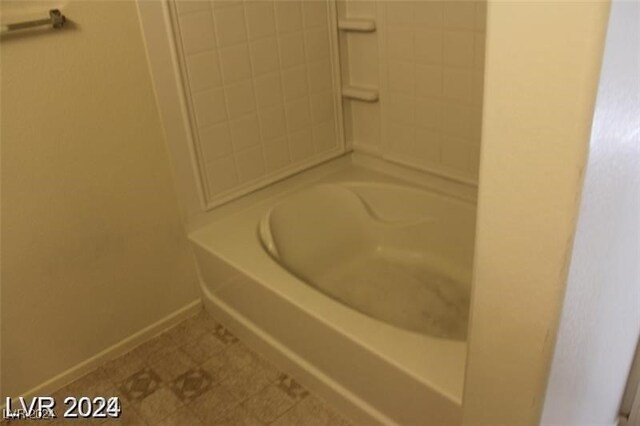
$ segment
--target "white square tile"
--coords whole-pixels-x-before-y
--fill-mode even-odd
[[[276,1],[275,4],[277,28],[278,32],[281,33],[300,30],[303,28],[302,24],[301,1]]]
[[[279,37],[281,60],[281,64],[283,68],[287,68],[305,63],[304,38],[302,32],[294,32],[292,33],[285,34]]]
[[[211,15],[208,10],[181,16],[179,19],[180,34],[184,51],[188,54],[200,52],[213,49],[216,45],[216,39],[214,33],[214,26]]]
[[[238,184],[238,178],[234,161],[232,157],[225,157],[225,158],[211,162],[206,164],[206,168],[208,180],[209,192],[214,196],[223,192],[229,190]]]
[[[473,136],[473,111],[472,107],[451,102],[443,102],[442,107],[443,114],[442,121],[442,132],[443,136],[451,137],[461,139],[470,140]]]
[[[179,15],[195,12],[202,11],[210,11],[210,5],[209,1],[197,0],[180,0],[175,2],[177,10]]]
[[[286,122],[284,110],[282,105],[261,109],[259,113],[260,124],[262,137],[263,141],[269,141],[286,135]]]
[[[387,4],[386,5],[387,22],[391,25],[403,25],[412,24],[414,21],[414,1],[388,1],[383,3]]]
[[[251,78],[251,62],[250,62],[248,46],[245,43],[237,46],[222,48],[220,50],[220,60],[222,68],[223,77],[226,84],[235,82]]]
[[[425,64],[442,64],[442,32],[439,30],[416,30],[415,37],[415,57],[416,63]]]
[[[335,125],[334,121],[328,121],[321,124],[314,125],[312,130],[313,140],[316,152],[320,153],[328,151],[337,147],[338,141],[335,132]]]
[[[258,107],[261,108],[277,104],[281,104],[283,101],[282,91],[279,72],[266,75],[255,78],[256,98]]]
[[[330,62],[327,60],[307,65],[308,73],[310,93],[315,93],[327,90],[331,90],[333,85],[332,80],[332,71]]]
[[[229,155],[233,152],[231,137],[227,123],[223,123],[217,125],[206,127],[199,130],[199,140],[205,162],[210,162]]]
[[[230,122],[231,134],[234,150],[237,152],[256,145],[260,144],[260,130],[257,116],[254,114]]]
[[[439,132],[432,129],[420,128],[416,128],[414,147],[416,157],[426,163],[435,164],[439,164],[441,161],[441,137]]]
[[[314,30],[305,31],[304,35],[305,39],[305,47],[307,59],[308,62],[315,62],[323,60],[327,60],[330,56],[330,49],[328,32],[324,29],[312,29]]]
[[[328,27],[328,20],[327,1],[323,0],[307,0],[303,2],[303,9],[304,23],[306,28],[319,27]]]
[[[427,0],[429,1],[417,1],[414,6],[414,18],[416,23],[416,27],[422,28],[437,29],[442,28],[443,12],[443,1]]]
[[[320,92],[322,93],[315,94],[311,96],[311,108],[312,120],[314,124],[318,124],[322,123],[326,121],[333,120],[334,116],[333,97],[331,92]]]
[[[389,66],[389,87],[392,91],[409,94],[413,94],[415,90],[415,70],[412,62],[390,61]]]
[[[289,135],[289,143],[291,155],[293,162],[298,162],[306,160],[310,158],[314,155],[314,147],[312,137],[312,132],[310,127],[306,127],[294,132]]]
[[[275,34],[276,32],[274,14],[274,1],[251,1],[245,3],[245,7],[248,31],[250,39],[256,39]]]
[[[239,117],[255,110],[255,99],[253,85],[250,80],[246,80],[246,81],[232,85],[226,86],[225,90],[229,114],[231,119]]]
[[[442,113],[441,101],[436,99],[422,98],[416,99],[415,110],[415,115],[416,125],[425,128],[438,129],[441,127]]]
[[[450,66],[469,67],[473,67],[474,55],[474,34],[470,32],[454,31],[445,31],[443,34],[443,63]]]
[[[392,122],[410,126],[414,124],[415,110],[415,103],[416,101],[414,97],[400,94],[393,93],[388,98],[388,115]]]
[[[257,179],[265,174],[264,160],[261,147],[256,147],[237,153],[236,156],[236,161],[240,182],[248,182]]]
[[[438,98],[442,96],[442,68],[439,66],[416,65],[416,93],[421,96],[434,97]]]
[[[204,51],[206,52],[190,55],[187,59],[187,66],[191,91],[196,92],[205,89],[219,86],[222,82],[218,61],[217,51]]]
[[[412,61],[414,57],[414,45],[413,30],[399,27],[392,27],[388,29],[387,43],[387,47],[391,58],[407,61]]]
[[[227,118],[227,113],[223,89],[218,88],[195,93],[193,96],[193,101],[197,123],[200,128],[212,125],[221,122]]]
[[[214,16],[216,28],[216,34],[219,47],[220,46],[227,46],[244,42],[247,40],[247,39],[243,5],[233,5],[233,7],[226,7],[215,11]]]
[[[279,59],[277,39],[273,37],[252,41],[250,45],[251,57],[254,75],[260,75],[275,71],[279,68]]]
[[[414,126],[409,126],[396,124],[392,124],[389,126],[390,136],[389,144],[393,153],[405,158],[413,158],[415,154],[414,146],[415,130]]]
[[[476,18],[476,7],[474,1],[447,1],[444,3],[443,14],[443,27],[446,28],[453,29],[472,30],[475,28]]]
[[[282,72],[283,92],[285,101],[291,101],[308,95],[308,88],[306,66],[303,66],[287,69]]]
[[[267,172],[272,172],[283,168],[290,164],[289,149],[286,138],[282,137],[265,144],[264,143],[265,164]]]
[[[442,164],[452,169],[463,172],[466,171],[470,171],[471,167],[470,161],[471,151],[466,141],[460,139],[448,137],[443,137],[442,141],[441,160]]]
[[[465,103],[471,103],[473,94],[473,72],[471,69],[449,68],[443,68],[443,97],[447,99]]]
[[[285,111],[289,131],[297,130],[310,125],[311,123],[308,98],[302,98],[302,99],[288,103],[285,107]]]

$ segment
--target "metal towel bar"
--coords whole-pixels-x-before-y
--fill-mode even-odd
[[[49,12],[49,18],[22,22],[17,23],[5,24],[1,26],[1,32],[4,33],[47,25],[51,25],[53,28],[58,29],[63,27],[66,21],[66,17],[57,9],[51,9]]]

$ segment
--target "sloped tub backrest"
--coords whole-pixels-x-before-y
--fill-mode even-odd
[[[261,240],[272,256],[286,265],[295,265],[295,271],[305,276],[314,275],[339,259],[373,244],[372,219],[361,200],[352,192],[338,185],[324,184],[307,189],[288,198],[273,208],[263,219],[260,225]]]

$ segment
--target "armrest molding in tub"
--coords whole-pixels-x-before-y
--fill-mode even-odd
[[[338,22],[338,28],[343,31],[364,32],[372,32],[376,30],[376,21],[372,19],[340,19]]]
[[[342,94],[343,98],[351,99],[356,100],[367,102],[377,102],[379,98],[379,91],[376,89],[362,87],[350,86],[346,86],[342,88]]]

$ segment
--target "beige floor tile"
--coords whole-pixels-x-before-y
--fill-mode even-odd
[[[309,396],[300,402],[272,423],[273,426],[298,426],[302,425],[307,426],[349,426],[351,423],[332,410],[322,401],[314,396]]]
[[[217,338],[212,335],[211,332],[207,332],[195,340],[186,343],[182,346],[182,350],[190,356],[197,364],[201,364],[216,354],[225,349],[226,345]]]
[[[226,413],[221,417],[213,421],[209,426],[261,426],[267,424],[260,421],[256,418],[247,410],[243,406],[239,406]],[[305,426],[301,424],[300,426]]]
[[[122,426],[146,426],[147,424],[142,418],[138,412],[132,407],[123,407],[122,412],[119,418],[110,419],[105,422],[105,426],[115,425]]]
[[[157,422],[157,426],[202,426],[203,424],[188,407],[183,407],[168,417],[158,423]]]
[[[141,401],[134,404],[136,410],[145,421],[151,425],[154,425],[175,412],[184,405],[168,387],[162,387]]]
[[[185,320],[166,332],[176,345],[181,346],[198,338],[209,331],[207,327],[200,316],[198,315]]]
[[[203,370],[207,371],[215,383],[219,383],[233,375],[234,371],[231,363],[233,356],[226,349],[211,357],[200,366]]]
[[[291,425],[300,426],[348,426],[349,422],[334,412],[317,397],[307,396],[308,392],[289,376],[282,374],[264,359],[238,341],[234,335],[203,310],[170,330],[142,344],[129,353],[111,361],[71,384],[53,393],[57,403],[56,414],[61,415],[65,407],[63,403],[64,396],[116,396],[120,398],[122,413],[119,419],[96,419],[78,420],[58,419],[45,423],[52,426],[67,425],[97,425],[154,426],[191,425],[195,426],[214,425],[264,425],[272,422],[277,426]]]
[[[108,362],[103,366],[103,370],[109,379],[113,384],[117,384],[141,369],[145,366],[144,362],[134,350]]]
[[[237,406],[239,402],[227,389],[220,385],[212,386],[212,389],[195,399],[192,403],[186,406],[205,424],[209,425],[229,411]]]
[[[135,348],[133,351],[138,357],[148,364],[152,364],[157,361],[163,358],[177,347],[175,343],[167,333],[163,333],[159,335]]]
[[[195,362],[185,353],[179,348],[175,348],[162,358],[155,360],[155,362],[149,364],[162,380],[164,383],[168,383],[172,381],[177,377],[183,374],[196,366]]]
[[[297,400],[291,397],[280,389],[274,383],[257,394],[253,396],[243,403],[244,407],[248,410],[261,421],[268,423],[272,422],[296,404]]]
[[[278,374],[277,370],[263,367],[262,365],[247,365],[244,369],[240,370],[226,378],[222,383],[238,400],[243,401],[267,387],[269,384],[273,383]]]

